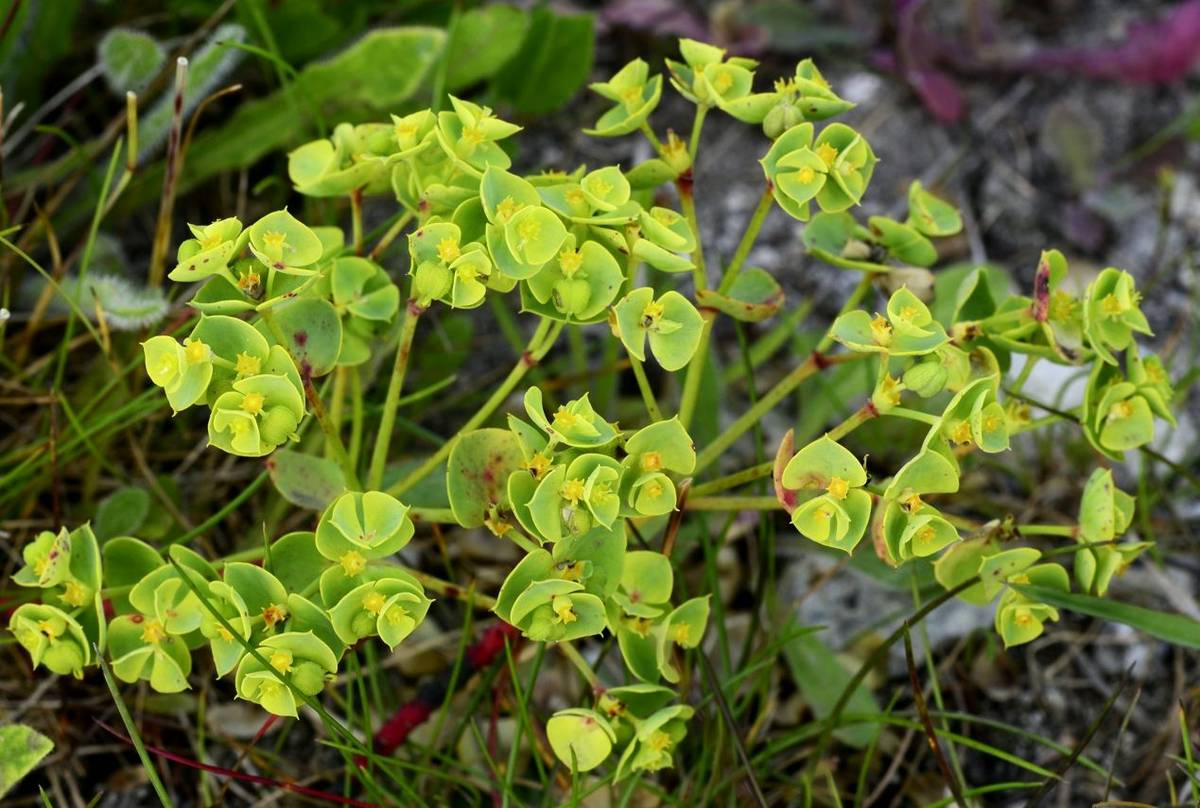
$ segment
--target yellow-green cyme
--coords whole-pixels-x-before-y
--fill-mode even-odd
[[[870,519],[872,496],[862,488],[867,484],[867,474],[861,462],[848,450],[826,435],[810,443],[797,452],[784,468],[780,481],[785,489],[816,494],[792,510],[792,523],[802,535],[817,543],[851,553],[864,535]]]
[[[774,90],[774,104],[761,119],[764,133],[770,138],[775,139],[792,127],[805,120],[812,121],[823,120],[853,108],[854,104],[843,99],[837,95],[811,59],[805,59],[797,64],[794,77],[790,79],[777,81]],[[747,118],[735,115],[743,120]]]
[[[190,672],[192,663],[190,651],[182,638],[169,632],[160,616],[139,614],[117,616],[108,625],[108,650],[114,675],[122,681],[131,683],[146,679],[156,692],[173,693],[188,689],[187,677]]]
[[[925,303],[906,287],[902,287],[892,294],[887,306],[886,316],[876,313],[873,317],[860,309],[842,315],[834,322],[831,333],[835,339],[853,351],[862,352],[884,353],[894,356],[921,356],[931,353],[946,343],[948,338],[944,328],[933,317]]]
[[[527,504],[528,512],[539,536],[548,541],[556,542],[566,533],[578,534],[588,531],[595,523],[610,529],[619,512],[618,483],[621,473],[621,465],[611,457],[594,453],[586,453],[574,458],[569,465],[559,465],[542,477]]]
[[[764,173],[771,186],[775,199],[784,210],[795,218],[806,221],[810,214],[810,203],[814,201],[824,212],[837,213],[859,204],[870,181],[877,159],[866,140],[851,128],[842,124],[829,124],[814,138],[813,123],[803,122],[791,127],[779,137],[761,161]]]
[[[927,494],[956,492],[959,486],[958,465],[948,445],[936,427],[931,430],[921,451],[897,472],[883,493],[882,546],[887,552],[886,561],[894,566],[915,557],[929,557],[959,540],[957,529],[922,498]]]
[[[437,112],[436,138],[442,148],[458,167],[469,174],[478,177],[490,166],[508,169],[512,161],[496,142],[520,131],[521,127],[495,117],[491,109],[451,96],[452,111]]]
[[[191,406],[204,397],[213,373],[212,349],[200,339],[187,339],[183,345],[172,337],[161,335],[152,338],[143,343],[144,358],[147,374],[155,385],[163,388],[172,409],[176,413]]]
[[[1082,591],[1101,597],[1105,595],[1113,578],[1123,572],[1150,544],[1146,542],[1128,542],[1109,544],[1124,535],[1134,517],[1135,499],[1115,486],[1112,469],[1095,469],[1085,485],[1080,504],[1077,539],[1082,544],[1095,544],[1100,546],[1081,547],[1075,554],[1074,576]]]
[[[315,140],[302,145],[288,154],[288,175],[298,193],[313,197],[335,197],[354,193],[379,194],[391,191],[391,167],[389,158],[397,153],[401,132],[408,133],[408,122],[393,117],[393,124],[369,123],[355,125],[340,123],[335,127],[331,138]],[[418,124],[403,139],[412,151],[419,143],[413,142],[420,128]],[[433,116],[425,111],[427,125],[424,134],[432,134]]]
[[[668,291],[655,299],[653,288],[641,287],[626,294],[613,308],[614,330],[631,355],[640,361],[645,361],[647,341],[652,353],[660,366],[669,371],[679,370],[690,362],[700,342],[703,319],[694,306],[678,292]]]
[[[633,244],[633,254],[654,268],[667,272],[686,272],[693,270],[694,262],[680,254],[691,254],[696,248],[696,239],[685,217],[672,209],[661,207],[654,207],[647,211],[643,210],[639,216],[639,236]]]
[[[193,237],[180,243],[177,252],[177,265],[167,274],[171,280],[187,283],[196,282],[218,275],[236,286],[237,280],[229,270],[229,264],[244,248],[250,235],[243,230],[240,220],[232,217],[218,220],[208,225],[188,225]]]
[[[383,558],[392,555],[408,543],[415,531],[407,506],[384,492],[368,491],[364,493],[350,492],[340,495],[322,514],[316,533],[316,548],[327,559],[352,566],[353,556],[346,562],[347,553],[355,553],[367,560]]]
[[[1142,296],[1136,289],[1132,275],[1125,271],[1110,267],[1103,270],[1088,287],[1083,308],[1084,330],[1088,343],[1101,359],[1110,364],[1116,364],[1115,351],[1124,350],[1132,345],[1135,333],[1149,335],[1153,333],[1139,305]]]
[[[552,438],[570,447],[582,449],[594,449],[608,445],[616,439],[616,430],[595,411],[587,394],[560,406],[547,418],[542,392],[539,387],[531,387],[526,391],[523,401],[526,412],[533,423]]]
[[[578,582],[561,579],[549,579],[531,583],[513,600],[507,621],[521,629],[527,637],[535,641],[556,642],[572,640],[601,633],[606,623],[604,605],[600,598],[586,591],[584,586]]]
[[[91,642],[78,622],[66,612],[53,606],[43,604],[25,603],[13,610],[8,627],[18,642],[29,654],[35,668],[41,666],[58,675],[70,675],[82,679],[83,668],[91,663]]]
[[[619,265],[611,253],[596,241],[586,240],[576,249],[576,236],[568,234],[558,254],[527,280],[522,292],[523,307],[553,319],[574,323],[597,322],[604,319],[608,308],[620,290],[624,277]]]
[[[258,653],[267,663],[266,667],[254,655],[246,654],[237,666],[235,680],[238,697],[258,704],[275,716],[297,717],[297,705],[303,696],[314,696],[322,691],[326,682],[337,670],[337,658],[334,652],[312,632],[290,631],[265,638],[257,648]],[[282,679],[286,675],[291,686]],[[292,688],[302,694],[299,698]]]
[[[1132,348],[1127,358],[1128,376],[1123,376],[1118,367],[1102,362],[1095,363],[1084,392],[1081,423],[1085,435],[1094,448],[1114,460],[1120,460],[1126,451],[1150,444],[1155,438],[1155,417],[1161,417],[1173,426],[1176,422],[1169,404],[1171,393],[1170,384],[1159,362],[1146,363],[1134,354]]]
[[[672,705],[661,709],[639,723],[635,737],[626,748],[619,761],[615,777],[619,781],[637,772],[652,772],[671,766],[675,749],[687,734],[686,723],[695,712],[689,705]]]
[[[293,381],[282,375],[262,374],[234,381],[231,391],[224,393],[214,402],[209,421],[209,439],[211,444],[231,454],[249,457],[263,456],[270,453],[283,443],[297,439],[297,428],[306,411],[303,398]]]
[[[392,649],[401,642],[423,621],[431,602],[418,582],[410,576],[396,571],[391,574],[358,586],[345,594],[336,604],[332,604],[329,613],[332,625],[340,640],[347,645],[352,645],[364,637],[378,636]]]
[[[978,378],[959,391],[947,405],[941,417],[939,429],[942,437],[958,448],[974,446],[987,453],[995,453],[1009,449],[1009,432],[1006,412],[998,402],[996,392],[999,381],[997,376]]]
[[[598,119],[594,128],[583,130],[586,134],[603,137],[612,137],[628,134],[638,130],[647,120],[661,99],[662,75],[649,76],[649,68],[646,62],[639,58],[628,63],[606,82],[593,83],[589,85],[592,90],[616,104]]]

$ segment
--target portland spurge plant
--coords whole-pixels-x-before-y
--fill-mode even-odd
[[[932,296],[919,279],[940,261],[939,243],[963,228],[957,210],[914,180],[895,217],[860,214],[880,158],[862,131],[830,119],[851,110],[809,59],[769,88],[757,87],[756,62],[685,39],[662,74],[638,58],[593,88],[609,105],[587,134],[647,139],[656,156],[639,164],[515,171],[510,154],[522,128],[469,100],[336,129],[288,155],[289,178],[299,196],[350,201],[350,231],[277,210],[248,223],[233,217],[191,227],[170,273],[196,314],[181,331],[144,340],[145,372],[177,419],[206,420],[210,451],[256,459],[296,446],[314,421],[337,471],[338,487],[306,530],[270,537],[230,557],[208,558],[182,543],[160,548],[132,535],[99,541],[86,523],[42,533],[28,544],[16,583],[37,591],[10,616],[10,630],[39,669],[80,678],[104,663],[118,679],[170,694],[193,687],[202,669],[231,680],[229,691],[279,717],[321,704],[351,650],[367,642],[394,650],[425,621],[434,597],[461,597],[462,589],[416,568],[402,551],[423,524],[440,521],[482,531],[522,552],[497,591],[471,594],[528,641],[561,648],[590,686],[577,704],[542,717],[546,741],[563,766],[580,773],[604,767],[617,780],[670,767],[697,706],[692,690],[719,593],[678,566],[676,537],[701,510],[783,510],[795,528],[792,540],[847,554],[874,553],[888,566],[928,564],[946,593],[994,608],[996,631],[1006,647],[1030,642],[1060,617],[1061,592],[1104,597],[1112,580],[1149,545],[1121,539],[1134,517],[1132,500],[1100,466],[1086,483],[1076,522],[1055,526],[982,519],[956,494],[965,473],[1053,420],[1074,421],[1101,458],[1112,461],[1149,444],[1172,417],[1173,391],[1163,364],[1136,341],[1152,331],[1130,273],[1109,267],[1076,292],[1059,251],[1044,252],[1027,295],[999,291],[984,268],[958,272]],[[691,434],[716,329],[766,320],[782,307],[781,268],[745,266],[764,220],[776,208],[794,221],[810,256],[860,279],[824,337],[746,411],[698,447]],[[416,336],[431,309],[477,309],[496,296],[514,297],[532,333],[517,363],[448,441],[416,462],[396,467],[392,439]],[[695,210],[702,188],[692,173],[706,115],[729,114],[762,139],[762,197],[733,256],[722,267],[709,260]],[[786,397],[828,366],[859,362],[875,382],[865,399],[846,403],[845,419],[797,449],[789,432],[773,461],[738,469],[736,444]],[[645,409],[622,417],[590,393],[568,399],[553,375],[529,373],[551,355],[566,328],[619,347]],[[381,404],[370,439],[347,447],[330,407],[329,375],[339,368],[380,368]],[[1073,410],[1036,418],[1021,389],[1037,361],[1079,367],[1088,377],[1082,404]],[[876,419],[916,422],[924,437],[910,458],[893,467],[848,447],[850,433]],[[667,83],[696,108],[687,138],[652,122]],[[397,211],[376,246],[367,245],[360,211],[366,196],[394,201]],[[410,507],[405,496],[432,478],[447,508]],[[715,495],[771,476],[774,498]],[[407,262],[386,263],[387,247],[404,236]],[[594,649],[613,648],[600,668]]]

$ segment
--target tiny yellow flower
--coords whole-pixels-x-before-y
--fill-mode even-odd
[[[206,344],[199,340],[188,340],[185,347],[185,357],[188,362],[192,364],[198,363],[207,360],[210,354],[210,349]]]
[[[575,478],[568,480],[562,485],[559,492],[561,497],[574,505],[584,496],[585,486],[584,480]]]
[[[386,597],[382,594],[378,592],[372,592],[365,597],[362,605],[364,610],[374,615],[379,615],[383,608],[386,602]]]
[[[289,673],[292,669],[293,656],[290,652],[281,649],[274,652],[269,658],[269,662],[272,668],[281,673]]]
[[[437,244],[437,252],[440,259],[445,263],[450,263],[457,259],[461,254],[458,242],[451,238],[444,238]]]
[[[355,550],[350,550],[342,555],[338,562],[347,577],[354,577],[361,573],[366,565],[366,559],[362,554]]]
[[[142,629],[141,638],[143,642],[152,643],[158,643],[166,638],[167,634],[161,622],[155,619],[146,621]]]
[[[829,143],[824,143],[816,148],[816,153],[823,161],[826,165],[831,167],[838,157],[838,149]]]
[[[240,409],[252,415],[256,415],[261,413],[265,402],[265,397],[261,394],[252,392],[244,396],[240,405]]]
[[[849,493],[850,487],[846,480],[837,476],[833,476],[830,481],[827,487],[827,491],[829,495],[839,500],[844,500]]]
[[[238,375],[247,376],[260,374],[261,368],[261,359],[241,352],[237,354],[235,370]]]

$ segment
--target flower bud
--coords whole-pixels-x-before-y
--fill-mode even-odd
[[[450,290],[453,279],[451,271],[443,264],[431,261],[427,261],[420,264],[417,268],[414,276],[413,285],[414,295],[421,305],[427,305],[430,301],[444,297]]]
[[[260,425],[260,436],[265,443],[276,446],[286,442],[295,432],[298,425],[298,417],[286,407],[281,405],[268,410]]]

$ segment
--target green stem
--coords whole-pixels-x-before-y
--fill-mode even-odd
[[[691,489],[691,496],[704,496],[733,488],[766,477],[771,476],[774,470],[774,461],[766,461],[738,472],[712,480],[696,486]]]
[[[701,313],[703,318],[702,329],[696,352],[688,366],[681,395],[679,414],[680,421],[685,428],[690,427],[699,395],[699,391],[708,354],[711,334],[716,314],[712,309],[703,309]]]
[[[525,351],[508,375],[487,400],[465,424],[430,457],[420,466],[388,489],[387,493],[397,496],[425,478],[446,458],[460,436],[478,427],[502,404],[521,380],[550,349],[563,327],[563,323],[556,323],[543,317],[528,343]]]
[[[717,290],[719,294],[726,295],[737,278],[744,263],[757,238],[763,224],[773,205],[774,201],[772,185],[769,181],[764,191],[729,264],[725,270]]]
[[[837,442],[867,421],[877,416],[878,412],[872,403],[868,402],[848,417],[842,422],[827,432],[826,437]]]
[[[414,506],[409,508],[408,514],[413,521],[419,523],[446,524],[454,524],[457,522],[451,509],[447,508],[436,508],[418,507]]]
[[[361,189],[356,189],[350,193],[351,213],[352,243],[353,253],[361,256],[363,248],[362,198],[363,194]]]
[[[1026,524],[1017,526],[1017,530],[1023,535],[1028,536],[1032,535],[1053,536],[1058,536],[1074,538],[1078,535],[1078,526],[1045,525],[1043,524]]]
[[[318,393],[313,385],[311,376],[305,375],[302,379],[305,396],[312,412],[326,438],[326,442],[334,460],[338,463],[342,470],[348,485],[355,490],[361,490],[356,471],[335,424],[330,418]],[[275,320],[273,311],[268,308],[260,309],[260,315],[279,345],[286,346],[290,343]],[[289,350],[289,354],[297,368],[301,364]]]
[[[395,239],[414,218],[413,213],[410,211],[400,215],[397,219],[381,237],[369,255],[369,258],[374,261],[378,261],[379,257],[383,254]]]
[[[700,104],[697,107],[689,142],[688,152],[693,164],[698,148],[701,131],[708,109],[706,105]]]
[[[693,180],[689,172],[689,178],[677,180],[682,211],[695,238],[695,248],[692,255],[694,264],[693,273],[693,281],[697,291],[708,289],[705,258],[703,250],[701,233],[693,195]]]
[[[406,311],[399,337],[391,376],[383,407],[378,433],[374,446],[367,481],[367,490],[377,490],[382,482],[399,400],[408,365],[417,324],[421,315],[426,310],[414,299],[410,299],[407,304]]]
[[[641,131],[656,151],[661,156],[664,152],[664,148],[661,142],[647,122],[644,121],[640,127]]]
[[[701,452],[697,459],[696,473],[712,463],[734,442],[803,382],[827,366],[855,361],[865,358],[867,354],[846,353],[828,357],[815,353],[780,381]]]
[[[571,662],[593,690],[600,690],[599,678],[591,666],[570,641],[556,643],[555,647],[562,653],[567,660]]]
[[[760,496],[749,495],[745,496],[722,496],[690,497],[685,501],[684,510],[721,511],[758,510],[762,511],[782,509],[782,504],[773,496]]]
[[[1033,355],[1026,355],[1024,364],[1013,383],[1009,387],[1010,392],[1020,392],[1030,376],[1033,369],[1040,357]]]
[[[629,352],[629,358],[632,369],[649,415],[654,422],[663,421],[663,415],[657,403],[642,362]]]
[[[893,407],[885,413],[888,415],[909,419],[930,425],[937,425],[941,420],[938,416],[912,409],[901,407]]]

